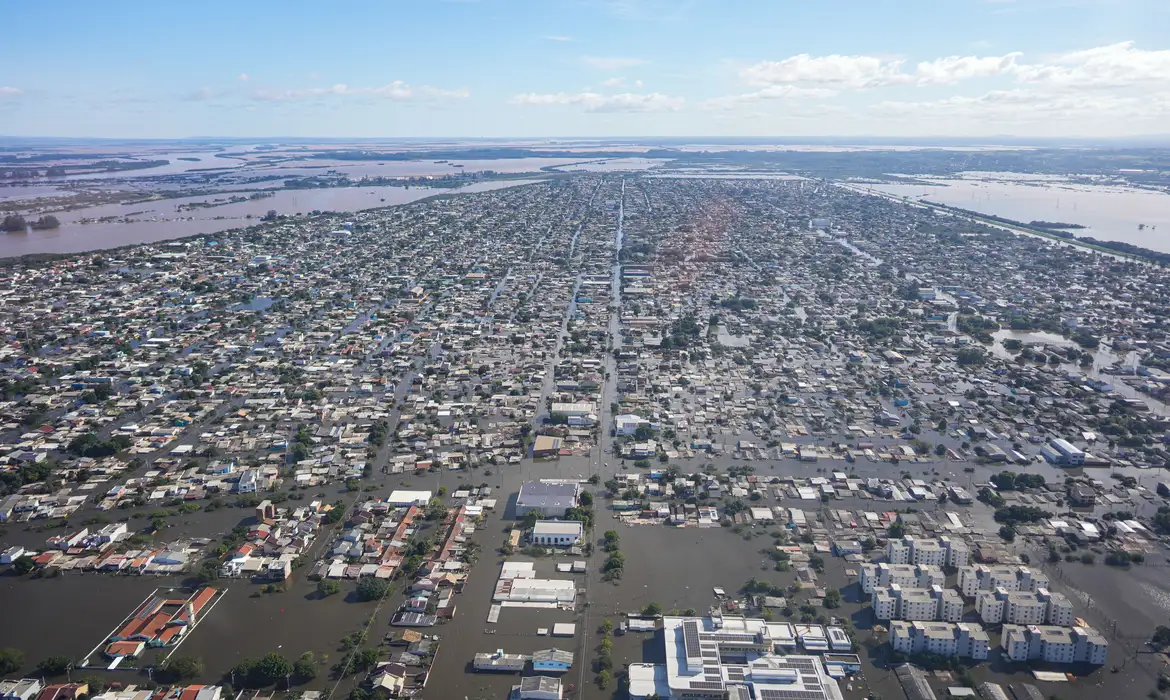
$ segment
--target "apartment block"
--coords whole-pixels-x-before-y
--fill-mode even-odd
[[[1001,589],[1011,592],[1035,592],[1042,588],[1046,589],[1049,584],[1048,578],[1040,572],[1022,566],[1002,565],[997,566],[978,565],[959,568],[958,588],[966,598],[973,598],[981,591],[993,591]]]
[[[880,588],[887,588],[893,585],[897,585],[907,588],[926,588],[945,585],[945,575],[939,567],[926,565],[891,564],[883,562],[878,564],[868,564],[862,565],[860,575],[860,583],[864,593],[872,595],[874,590]]]
[[[895,621],[890,624],[890,642],[893,649],[906,654],[931,653],[949,657],[953,656],[982,660],[988,658],[990,643],[989,637],[981,625],[973,623],[959,623],[911,621]]]
[[[940,621],[958,622],[963,616],[963,600],[956,591],[936,585],[929,588],[909,588],[895,584],[885,588],[875,589],[872,595],[872,601],[875,617],[879,620]]]
[[[1109,643],[1097,631],[1089,627],[1024,626],[1008,625],[1003,626],[1002,645],[1006,656],[1013,661],[1041,660],[1046,662],[1061,664],[1083,663],[1105,665]]]
[[[891,564],[900,564],[961,567],[970,563],[970,549],[964,541],[950,537],[941,537],[937,539],[922,539],[911,536],[906,536],[900,539],[891,539],[887,544],[887,561]]]
[[[1061,593],[1052,593],[1042,588],[1035,593],[1025,592],[1013,592],[1002,589],[979,592],[976,597],[976,610],[985,624],[1006,623],[1016,625],[1051,625],[1068,626],[1072,624],[1074,613],[1071,603]]]

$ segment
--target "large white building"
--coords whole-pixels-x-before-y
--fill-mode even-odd
[[[657,683],[658,667],[653,671],[655,692],[665,697],[658,688],[668,689],[670,697],[694,700],[723,700],[727,698],[800,698],[804,700],[843,700],[843,695],[836,681],[828,675],[821,658],[816,656],[778,655],[778,640],[784,635],[772,633],[773,624],[761,619],[737,617],[686,617],[664,616],[662,620],[665,646],[664,683]],[[784,622],[776,627],[791,627]]]
[[[576,507],[580,493],[580,484],[573,482],[549,481],[522,483],[516,503],[516,517],[522,518],[530,513],[535,513],[544,518],[563,518],[569,509]]]
[[[529,540],[534,544],[544,546],[570,546],[580,543],[583,539],[584,532],[583,523],[576,521],[560,521],[538,520],[535,524]]]
[[[872,602],[876,620],[943,621],[958,622],[962,619],[964,603],[961,597],[956,591],[936,585],[930,588],[906,588],[895,584],[886,588],[873,590]]]
[[[1041,660],[1046,662],[1061,664],[1083,663],[1105,665],[1109,643],[1097,631],[1089,627],[1022,626],[1003,625],[1002,636],[1002,645],[1006,656],[1013,661]]]
[[[891,564],[883,562],[876,564],[862,564],[860,572],[860,584],[864,593],[871,595],[875,589],[897,585],[907,588],[929,588],[936,585],[945,586],[945,575],[940,567],[928,565]]]
[[[1044,574],[1021,566],[1003,565],[995,566],[977,565],[959,568],[958,588],[966,598],[973,598],[981,591],[993,591],[997,589],[1003,589],[1010,592],[1035,592],[1042,588],[1047,589],[1050,581]]]
[[[899,564],[961,567],[970,564],[970,550],[966,543],[959,539],[945,536],[934,539],[922,539],[911,536],[906,536],[900,539],[890,539],[887,545],[887,561],[891,564]]]
[[[1074,618],[1074,611],[1071,603],[1063,594],[1050,592],[1043,588],[1034,593],[1024,591],[1010,592],[1003,589],[979,592],[976,597],[976,610],[985,624],[1006,623],[1016,625],[1044,625],[1071,626]]]
[[[890,626],[890,642],[893,649],[906,654],[930,653],[948,657],[956,656],[978,660],[985,660],[988,656],[990,644],[989,637],[981,625],[973,623],[921,622],[893,621]]]

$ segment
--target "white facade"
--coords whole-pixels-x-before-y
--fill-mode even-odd
[[[965,542],[959,539],[945,536],[937,539],[922,539],[911,536],[906,536],[899,540],[892,539],[887,543],[886,558],[889,564],[901,564],[962,567],[970,563],[970,549]]]
[[[1003,627],[1002,644],[1006,656],[1013,661],[1041,660],[1046,662],[1059,664],[1086,663],[1096,665],[1104,665],[1107,659],[1108,643],[1101,635],[1089,627],[1019,626],[1009,624]]]
[[[1035,592],[1042,588],[1048,588],[1049,579],[1039,571],[1034,571],[1026,567],[1005,565],[999,566],[978,565],[959,568],[959,589],[966,598],[973,598],[981,591],[991,591],[1002,589],[1011,592]]]
[[[954,624],[945,622],[914,622],[896,621],[890,624],[890,643],[894,650],[907,654],[914,654],[926,652],[949,657],[953,656],[982,660],[987,658],[990,644],[988,636],[980,625],[969,623]]]
[[[859,581],[864,593],[872,595],[873,591],[878,588],[887,588],[893,585],[897,585],[907,588],[929,588],[936,585],[941,586],[945,585],[945,576],[940,568],[928,565],[918,566],[903,564],[891,564],[883,562],[878,564],[864,564],[861,568]]]
[[[614,417],[613,422],[613,427],[615,435],[628,436],[634,435],[639,427],[643,425],[650,427],[652,422],[634,414],[622,414]]]
[[[580,542],[583,538],[583,524],[575,521],[548,521],[540,520],[535,523],[530,539],[533,544],[545,546],[571,546]]]
[[[982,591],[976,595],[976,610],[985,624],[1005,623],[1015,625],[1042,625],[1071,626],[1074,618],[1074,612],[1071,604],[1064,595],[1041,589],[1037,593],[1023,592],[1010,592],[1003,589],[992,591]]]
[[[938,621],[958,622],[962,619],[963,609],[963,601],[956,591],[945,589],[938,585],[927,588],[906,588],[896,584],[884,589],[875,589],[872,595],[872,603],[875,617],[879,620]]]

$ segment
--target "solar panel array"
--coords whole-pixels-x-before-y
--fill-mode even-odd
[[[685,652],[688,659],[696,659],[701,658],[700,639],[698,627],[698,623],[694,621],[685,621],[682,626]]]
[[[757,691],[760,700],[824,700],[826,696],[823,691],[816,691],[810,690],[758,688]]]
[[[704,635],[705,640],[720,642],[755,644],[758,638],[756,634],[736,633],[711,633]]]
[[[724,688],[723,682],[693,681],[689,684],[691,689],[698,690],[722,691]]]

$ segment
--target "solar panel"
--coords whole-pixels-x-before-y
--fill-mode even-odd
[[[685,652],[688,659],[700,658],[700,640],[697,622],[692,621],[688,621],[683,623],[682,627],[683,631]]]
[[[723,690],[724,688],[723,684],[719,682],[691,681],[690,686],[691,689],[702,690]]]
[[[767,688],[763,689],[757,688],[760,700],[824,700],[825,694],[821,691],[817,691],[790,689],[773,689]]]

